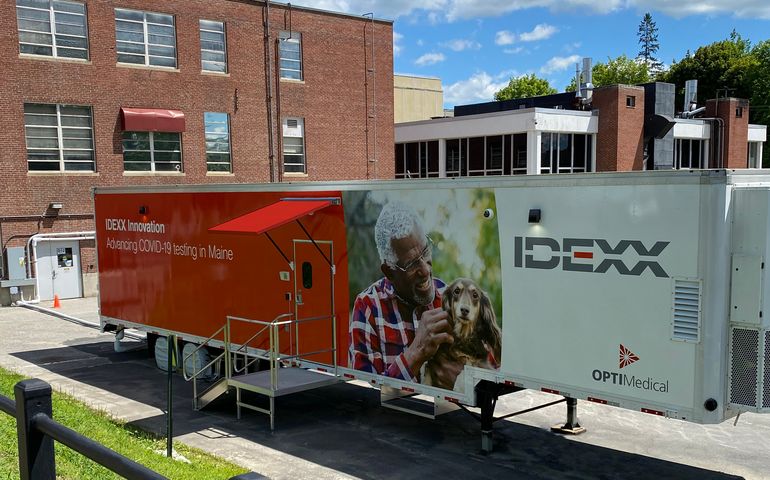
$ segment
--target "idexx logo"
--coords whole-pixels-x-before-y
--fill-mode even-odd
[[[643,390],[665,393],[669,392],[669,380],[665,380],[655,379],[651,377],[641,378],[634,375],[629,375],[625,373],[608,371],[599,369],[594,369],[592,373],[592,377],[594,381],[606,383]],[[621,344],[619,346],[619,369],[622,369],[640,360],[640,357],[635,354],[628,348]]]
[[[514,241],[514,267],[520,268],[543,269],[549,270],[557,268],[561,264],[562,270],[567,271],[599,273],[606,273],[613,268],[621,275],[641,276],[644,271],[649,269],[655,277],[664,278],[670,277],[660,264],[653,260],[660,256],[670,242],[666,241],[658,241],[649,248],[642,242],[638,240],[620,240],[614,247],[609,241],[602,239],[565,238],[560,241],[556,239],[547,237],[525,237],[515,236]],[[621,257],[630,249],[642,258],[634,265],[630,267],[620,258],[605,258],[597,265],[594,260],[593,248],[598,248],[605,256]],[[541,253],[538,257],[550,254],[550,258],[536,259],[534,253],[536,249]]]

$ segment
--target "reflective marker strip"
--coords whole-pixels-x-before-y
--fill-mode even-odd
[[[560,391],[543,387],[542,386],[541,391],[548,393],[555,394],[557,394],[558,396],[559,392]]]
[[[355,379],[355,376],[351,374],[347,373],[346,372],[343,376],[346,378],[353,379]]]
[[[660,411],[645,408],[641,408],[641,412],[651,414],[658,416],[665,416],[665,413]]]
[[[413,388],[407,387],[401,387],[401,390],[406,392],[413,393],[414,393],[415,390]]]
[[[591,252],[574,252],[573,254],[574,258],[591,259],[593,258],[593,253]]]
[[[605,406],[608,402],[605,400],[589,396],[587,399],[589,401],[601,404],[605,404]]]

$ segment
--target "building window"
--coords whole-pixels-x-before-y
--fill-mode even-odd
[[[84,3],[60,0],[16,0],[17,24],[19,35],[20,53],[56,57],[88,60],[88,41],[86,15],[86,9]]]
[[[464,137],[463,139],[446,140],[446,176],[449,177],[467,176],[467,170],[468,142]]]
[[[229,131],[229,115],[225,113],[220,113],[204,112],[207,172],[231,172],[230,136]]]
[[[761,142],[748,142],[748,168],[762,168],[760,152]]]
[[[737,107],[736,110],[736,118],[742,118],[743,114],[743,107]]]
[[[304,140],[304,121],[300,118],[287,118],[283,120],[283,155],[284,171],[287,173],[306,173],[306,164]]]
[[[303,80],[302,59],[302,49],[301,34],[296,32],[283,31],[279,33],[280,78],[284,79]]]
[[[219,22],[206,20],[199,20],[201,57],[201,67],[203,71],[226,73],[227,71],[226,42],[225,27],[223,22]]]
[[[541,139],[541,166],[540,173],[578,173],[591,171],[592,145],[593,139],[591,135],[583,134],[575,134],[553,133],[543,132]]]
[[[181,134],[176,132],[123,132],[122,142],[124,161],[124,171],[155,172],[182,172],[181,146]]]
[[[630,108],[635,108],[635,96],[628,95],[630,96],[626,96],[626,106]]]
[[[703,141],[698,139],[676,139],[674,155],[675,162],[674,169],[699,169],[706,168],[703,164],[704,157],[703,152]]]
[[[123,9],[115,9],[117,62],[143,65],[176,68],[175,18],[171,15]]]
[[[29,171],[95,171],[92,113],[91,107],[85,106],[46,104],[24,104],[24,113],[26,145]]]

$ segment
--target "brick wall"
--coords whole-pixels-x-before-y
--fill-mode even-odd
[[[749,109],[748,101],[741,99],[729,98],[727,99],[711,100],[707,101],[705,117],[720,117],[724,122],[724,139],[721,150],[723,157],[721,164],[716,155],[710,159],[710,168],[726,168],[733,169],[748,168],[748,131]],[[741,116],[737,116],[739,108]],[[713,136],[719,132],[712,132]]]
[[[269,160],[262,3],[237,0],[86,0],[90,53],[88,63],[19,55],[15,1],[0,4],[0,47],[5,54],[1,56],[0,109],[0,183],[0,241],[3,247],[24,243],[34,233],[92,229],[90,187],[165,184],[268,182]],[[302,34],[304,81],[280,81],[280,115],[304,118],[307,176],[284,176],[285,181],[394,178],[393,129],[392,23],[349,16],[270,5],[271,54],[275,55],[275,40],[280,30],[291,29]],[[90,105],[93,111],[96,169],[95,173],[28,173],[23,112],[24,102]],[[186,114],[186,131],[182,134],[183,174],[126,174],[123,170],[120,107],[179,109]],[[178,65],[174,71],[116,64],[114,8],[120,7],[175,15]],[[230,114],[232,174],[206,174],[203,112],[225,112]],[[199,18],[226,22],[228,75],[201,73],[200,60]],[[47,205],[54,201],[64,203],[58,220],[41,218]],[[86,250],[83,263],[85,269],[94,262]],[[275,117],[276,133],[280,134],[280,119]],[[275,72],[270,72],[275,93]],[[26,220],[9,216],[32,216]]]
[[[593,108],[599,110],[599,124],[597,138],[596,171],[627,171],[643,169],[644,94],[644,88],[635,86],[616,85],[595,89],[593,96]],[[633,97],[634,106],[627,106],[627,97]]]

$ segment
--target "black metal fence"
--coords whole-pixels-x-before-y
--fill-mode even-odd
[[[0,410],[16,418],[17,425],[20,475],[21,480],[56,480],[55,465],[54,440],[61,443],[127,479],[165,479],[168,478],[60,424],[52,419],[52,391],[50,385],[38,379],[20,381],[14,386],[15,401],[0,395]],[[230,479],[265,478],[251,473]]]

